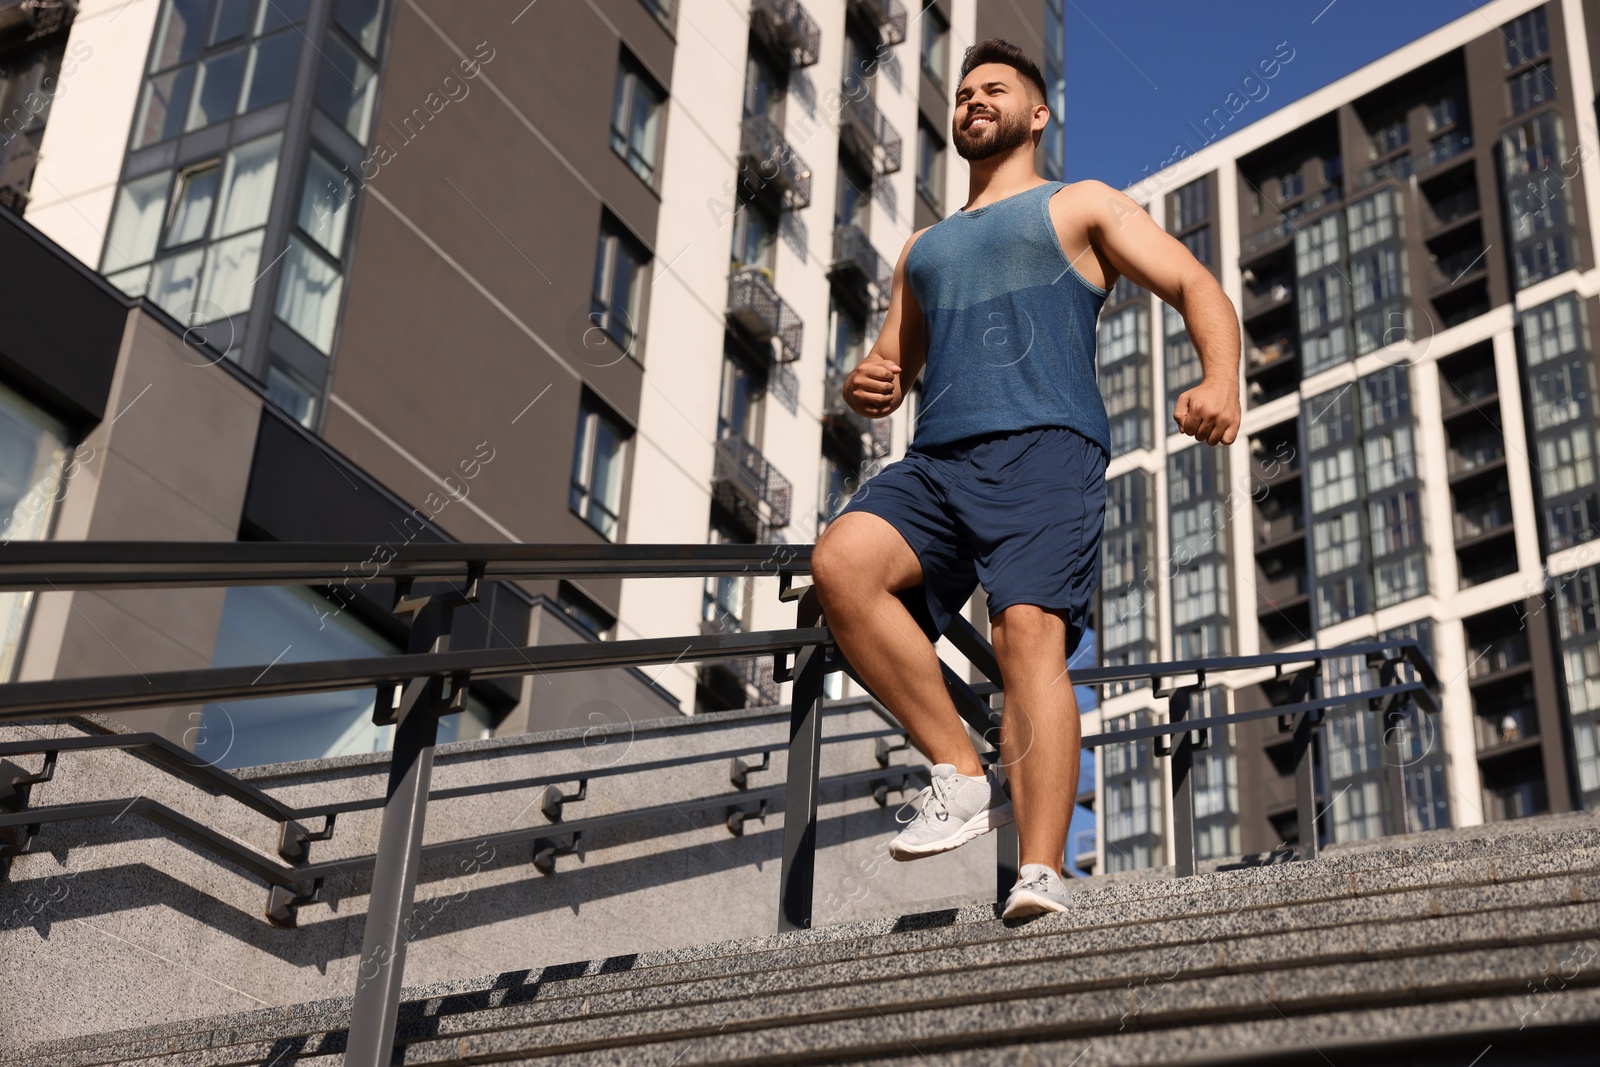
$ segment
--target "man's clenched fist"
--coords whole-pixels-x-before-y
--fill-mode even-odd
[[[1196,386],[1182,393],[1177,401],[1173,416],[1181,432],[1213,446],[1219,444],[1232,444],[1236,438],[1241,420],[1241,412],[1238,382],[1221,379],[1206,379]]]
[[[885,417],[894,411],[902,398],[899,375],[901,369],[898,364],[870,358],[861,363],[848,374],[843,385],[843,394],[846,404],[857,413],[869,418]]]

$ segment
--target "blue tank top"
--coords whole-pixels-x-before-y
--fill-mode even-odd
[[[915,242],[906,262],[907,281],[925,317],[927,346],[924,385],[911,445],[920,449],[982,435],[1052,426],[1071,428],[1096,443],[1110,456],[1109,421],[1095,375],[1096,320],[1109,291],[1084,279],[1066,258],[1049,211],[1049,198],[1067,183],[1052,181],[979,208],[954,213],[928,229]]]

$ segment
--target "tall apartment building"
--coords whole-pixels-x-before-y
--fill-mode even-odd
[[[10,444],[0,458],[10,538],[374,540],[373,572],[325,590],[236,590],[182,603],[117,591],[5,598],[4,679],[186,667],[401,650],[406,633],[366,578],[414,538],[529,542],[744,542],[809,543],[876,463],[904,448],[906,418],[869,425],[838,403],[837,380],[876,335],[891,266],[908,235],[960,206],[966,176],[947,148],[955,70],[966,45],[996,34],[1040,56],[1061,113],[1064,39],[1060,0],[940,0],[909,12],[900,0],[691,0],[478,0],[0,0],[0,186],[8,328],[0,339],[0,390]],[[501,583],[458,641],[510,645],[793,624],[770,579]],[[637,718],[777,700],[768,663],[737,662],[615,674],[604,686],[545,678],[474,688],[469,734]],[[138,722],[202,749],[226,720],[230,765],[368,749],[386,742],[365,720],[370,692],[313,708],[305,702],[139,713]],[[272,723],[313,711],[341,728],[289,751]],[[1041,146],[1041,169],[1058,177],[1065,152],[1057,121]]]
[[[1336,646],[1383,634],[1418,638],[1445,681],[1442,713],[1409,719],[1400,732],[1402,795],[1385,796],[1380,715],[1362,705],[1330,713],[1316,752],[1320,841],[1337,841],[1572,809],[1599,802],[1600,640],[1595,387],[1596,307],[1597,86],[1600,2],[1496,0],[1244,128],[1236,117],[1303,43],[1283,41],[1243,86],[1190,124],[1204,145],[1127,190],[1217,276],[1243,317],[1245,424],[1233,446],[1210,449],[1173,433],[1171,406],[1201,372],[1180,316],[1139,287],[1120,281],[1101,316],[1098,360],[1117,453],[1111,464],[1098,637],[1101,660],[1116,663]],[[1221,730],[1195,762],[1201,855],[1264,851],[1314,832],[1296,824],[1287,735],[1271,717]],[[1167,771],[1143,744],[1105,752],[1098,792],[1101,870],[1161,864],[1171,837]],[[1205,693],[1209,707],[1247,709],[1285,701],[1279,684],[1267,673],[1231,676]],[[1147,722],[1166,713],[1147,686],[1109,694],[1096,715],[1106,727]],[[1327,696],[1348,690],[1367,666],[1352,661],[1323,680]]]

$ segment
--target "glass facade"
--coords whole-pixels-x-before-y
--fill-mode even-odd
[[[1230,655],[1233,647],[1230,620],[1231,583],[1229,579],[1225,452],[1200,444],[1174,453],[1168,459],[1169,572],[1172,585],[1172,652],[1180,660]]]
[[[1099,749],[1104,796],[1104,812],[1100,821],[1108,872],[1146,868],[1163,860],[1164,820],[1162,773],[1152,756],[1151,742],[1147,739],[1104,746]],[[1103,730],[1110,732],[1152,725],[1155,717],[1148,711],[1107,719]]]
[[[193,331],[188,337],[222,351],[261,380],[270,399],[307,426],[315,427],[337,334],[362,166],[373,127],[388,8],[387,0],[162,0],[101,260],[100,270],[126,294],[146,297]],[[317,65],[308,85],[296,75],[307,62]]]
[[[1597,506],[1597,423],[1594,402],[1595,375],[1586,303],[1570,292],[1518,315],[1522,375],[1530,417],[1527,426],[1533,459],[1533,483],[1541,517],[1541,531],[1546,552],[1553,552],[1595,538],[1600,532],[1600,510]]]
[[[1157,656],[1154,480],[1141,470],[1107,480],[1107,501],[1102,547],[1102,567],[1097,642],[1101,663],[1108,665],[1153,662]],[[1108,691],[1132,688],[1130,682],[1108,687]]]
[[[1144,290],[1130,284],[1131,295],[1114,309],[1102,311],[1097,330],[1098,378],[1110,425],[1111,453],[1113,457],[1153,445],[1151,361],[1149,345],[1149,310]],[[1119,295],[1115,288],[1104,306],[1109,309]]]

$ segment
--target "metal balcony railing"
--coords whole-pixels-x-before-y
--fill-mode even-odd
[[[791,516],[792,485],[756,447],[742,437],[729,436],[717,441],[713,476],[714,499],[746,528],[746,532],[756,538],[763,529],[779,529],[787,526]]]
[[[1241,258],[1245,258],[1297,232],[1300,228],[1298,220],[1340,201],[1343,195],[1342,188],[1336,184],[1322,190],[1316,195],[1297,202],[1281,210],[1279,222],[1245,237],[1242,242]]]
[[[785,363],[800,359],[803,336],[803,322],[795,311],[779,297],[767,272],[760,268],[748,267],[730,274],[727,316],[758,344],[775,342],[773,356],[775,362]]]
[[[783,834],[777,928],[783,932],[812,926],[820,792],[865,786],[875,795],[892,775],[903,785],[926,767],[900,766],[819,778],[822,745],[895,734],[896,730],[822,738],[824,676],[840,670],[861,681],[832,641],[814,594],[792,585],[810,569],[811,546],[407,544],[369,582],[394,581],[394,611],[413,619],[404,655],[18,682],[0,686],[0,723],[51,723],[77,715],[376,687],[375,716],[396,727],[385,796],[331,804],[294,806],[152,734],[39,736],[0,745],[0,758],[43,757],[43,770],[10,778],[14,789],[0,818],[0,855],[23,852],[47,825],[132,816],[153,822],[201,852],[269,885],[268,917],[293,928],[299,909],[321,903],[324,880],[351,872],[370,875],[361,959],[343,1060],[347,1067],[375,1067],[391,1063],[420,861],[531,841],[535,868],[550,875],[582,834],[689,812],[722,811],[735,834],[751,804],[781,803]],[[598,783],[661,768],[661,763],[588,769],[581,774],[493,780],[445,789],[430,788],[440,717],[464,711],[471,681],[546,673],[773,656],[772,683],[792,682],[785,783],[755,788],[739,776],[739,756],[773,752],[771,743],[696,759],[734,759],[733,792],[587,818],[562,819],[562,806]],[[1168,722],[1086,736],[1084,749],[1153,738],[1156,757],[1171,759],[1172,852],[1178,877],[1197,871],[1193,753],[1209,749],[1215,729],[1273,717],[1290,730],[1301,840],[1295,856],[1314,859],[1319,848],[1312,751],[1322,716],[1370,706],[1384,715],[1387,832],[1404,832],[1402,724],[1412,705],[1436,714],[1440,682],[1415,640],[1389,640],[1302,652],[1078,669],[1073,682],[1101,686],[1144,680],[1168,705]],[[780,600],[798,602],[795,629],[458,651],[449,650],[456,609],[477,600],[484,581],[735,576],[776,575]],[[372,565],[370,543],[76,542],[13,543],[0,562],[0,592],[334,584]],[[281,828],[277,857],[197,822],[147,795],[32,807],[31,786],[49,780],[64,755],[123,749],[154,768],[264,816]],[[959,615],[945,637],[989,682],[973,685],[943,664],[942,676],[961,716],[986,746],[985,761],[996,767],[1003,719],[989,699],[1002,693],[997,659],[987,640]],[[430,801],[525,791],[543,786],[544,824],[485,828],[424,843]],[[1274,707],[1194,716],[1194,698],[1222,673],[1272,671]],[[340,813],[382,809],[375,853],[313,863],[314,846],[333,837]],[[1324,663],[1362,658],[1372,674],[1361,691],[1322,695]],[[1003,901],[1019,870],[1015,826],[997,831],[996,898]],[[581,779],[578,795],[564,798],[555,785]]]
[[[781,195],[792,210],[803,209],[811,203],[812,173],[809,167],[787,142],[777,124],[764,114],[755,114],[746,117],[742,123],[740,149],[741,182],[749,189],[773,188]]]
[[[865,22],[878,30],[882,44],[893,46],[901,43],[906,39],[908,23],[907,11],[901,0],[849,0],[849,9],[854,12]]]
[[[845,84],[843,91],[845,100],[841,113],[841,137],[847,148],[854,152],[869,169],[875,169],[884,174],[897,172],[901,168],[902,142],[900,135],[881,113],[871,95],[869,84],[863,80]]]
[[[1536,709],[1529,707],[1517,707],[1493,712],[1474,715],[1477,750],[1481,753],[1489,753],[1498,748],[1540,736]]]
[[[848,288],[864,292],[864,303],[870,311],[882,310],[888,306],[893,267],[875,249],[866,233],[855,225],[847,224],[835,227],[830,275]]]
[[[888,419],[871,419],[857,413],[846,404],[843,395],[844,375],[831,372],[825,380],[824,427],[848,451],[853,451],[851,458],[860,461],[881,458],[888,455],[892,447],[892,425]]]
[[[751,27],[776,50],[789,56],[791,69],[800,69],[815,64],[819,58],[820,28],[799,0],[753,0],[751,8]]]
[[[1424,169],[1430,169],[1439,165],[1466,152],[1472,145],[1471,137],[1464,132],[1454,131],[1433,139],[1430,144],[1427,160]]]

